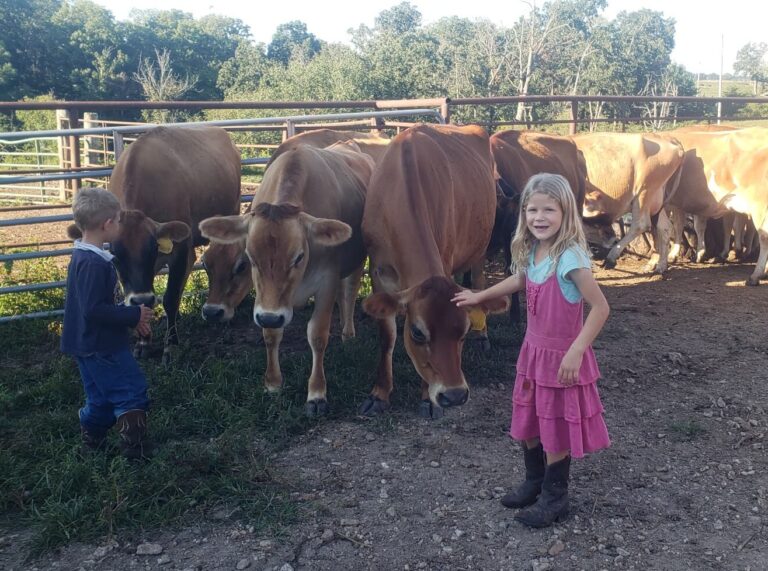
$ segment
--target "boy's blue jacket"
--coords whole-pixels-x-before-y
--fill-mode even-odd
[[[117,294],[117,275],[113,264],[104,257],[92,251],[75,248],[68,269],[65,308],[61,346],[62,352],[78,356],[86,356],[98,353],[107,353],[126,348],[129,344],[129,328],[137,326],[142,312],[138,306],[125,306],[116,304]]]

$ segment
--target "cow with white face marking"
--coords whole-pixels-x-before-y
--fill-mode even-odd
[[[272,162],[265,175],[250,211],[241,216],[216,217],[205,220],[200,224],[201,232],[214,243],[231,245],[243,248],[248,260],[255,293],[253,319],[262,329],[267,350],[266,388],[271,391],[280,390],[283,381],[278,358],[278,351],[284,328],[291,323],[294,308],[302,306],[314,295],[314,309],[307,328],[307,336],[313,355],[312,371],[309,379],[306,411],[310,417],[327,413],[326,383],[323,361],[328,339],[333,307],[339,293],[343,292],[341,303],[345,337],[354,336],[352,315],[365,255],[360,229],[367,186],[373,169],[372,158],[347,146],[324,150],[302,145],[282,154]]]
[[[202,310],[202,316],[207,322],[224,322],[232,319],[236,309],[252,289],[253,285],[250,269],[250,263],[245,252],[245,241],[229,244],[211,243],[201,259],[208,275],[209,285],[208,296]],[[390,140],[376,135],[351,131],[336,131],[328,129],[319,129],[296,135],[286,140],[274,152],[265,172],[269,170],[273,162],[281,155],[300,146],[310,146],[318,148],[329,148],[341,142],[348,150],[362,152],[375,161],[382,156]],[[353,330],[350,315],[347,319],[345,312],[346,305],[339,299],[343,325],[346,332]],[[259,191],[251,205],[259,204]],[[353,163],[359,162],[359,157],[353,154]]]

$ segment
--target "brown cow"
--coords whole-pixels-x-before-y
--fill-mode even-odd
[[[663,208],[666,188],[669,182],[673,187],[678,183],[684,154],[682,146],[674,141],[655,139],[639,134],[609,133],[594,133],[572,137],[574,141],[583,153],[587,163],[588,183],[584,207],[584,220],[586,224],[606,225],[616,221],[625,213],[632,211],[632,223],[626,235],[612,247],[605,260],[606,267],[614,267],[624,248],[642,233],[651,229],[651,217],[658,214],[657,233],[655,237],[659,254],[658,262],[652,258],[648,271],[655,269],[662,274],[666,271],[669,236],[669,222]]]
[[[198,228],[198,222],[213,215],[227,215],[239,212],[241,164],[240,154],[225,131],[218,127],[157,127],[138,138],[120,157],[112,173],[109,188],[120,200],[122,207],[120,237],[111,245],[115,264],[126,294],[125,304],[154,306],[156,299],[153,286],[153,278],[163,266],[168,265],[168,282],[162,302],[168,319],[164,346],[163,362],[170,362],[170,346],[178,343],[176,323],[180,300],[187,279],[195,261],[195,248],[206,243]]]
[[[494,168],[487,133],[479,127],[462,127],[421,125],[406,130],[394,139],[375,171],[367,196],[363,221],[363,235],[369,255],[374,293],[364,301],[364,310],[378,320],[381,351],[376,381],[371,394],[361,406],[362,415],[376,415],[387,409],[393,388],[392,353],[396,339],[396,313],[405,313],[404,338],[406,350],[422,380],[422,416],[441,417],[442,408],[464,404],[470,392],[460,365],[464,338],[471,326],[468,311],[451,303],[451,298],[460,289],[450,277],[469,268],[481,269],[493,224],[495,204]],[[492,308],[504,311],[504,301]]]
[[[493,255],[501,249],[505,260],[505,269],[509,271],[511,260],[510,245],[517,226],[519,198],[530,176],[544,172],[558,174],[566,178],[575,196],[579,213],[581,213],[584,201],[586,174],[586,164],[582,154],[570,138],[540,132],[507,130],[495,133],[490,139],[491,148],[499,177],[499,186],[502,193],[497,193],[497,212],[489,248],[489,255]],[[512,295],[512,309],[510,313],[513,322],[520,322],[518,293]]]
[[[253,285],[250,269],[250,264],[245,253],[245,243],[227,244],[212,243],[203,255],[202,260],[209,278],[209,289],[207,298],[202,310],[203,319],[214,322],[229,321],[234,315],[235,310],[252,289]],[[321,148],[325,148],[340,142],[346,142],[375,160],[381,157],[389,139],[365,133],[320,129],[299,134],[288,139],[276,149],[268,165],[268,168],[276,158],[289,150],[295,149],[300,144]],[[354,327],[347,323],[344,330]],[[359,158],[355,157],[353,161],[358,162]],[[343,303],[339,303],[340,311]],[[258,198],[253,201],[258,204]]]
[[[346,146],[324,149],[301,145],[280,155],[266,171],[256,198],[258,203],[242,216],[216,217],[205,220],[200,225],[202,233],[214,242],[229,244],[244,244],[256,293],[253,315],[255,323],[262,328],[267,352],[266,388],[270,391],[280,390],[282,383],[278,352],[284,329],[292,320],[294,307],[302,306],[314,295],[314,310],[307,328],[307,336],[313,355],[313,367],[308,383],[306,412],[310,417],[327,413],[326,386],[323,360],[328,341],[331,316],[341,280],[346,278],[345,287],[347,305],[342,304],[343,318],[350,324],[365,255],[360,229],[367,185],[374,167],[371,158]],[[354,330],[345,329],[345,336],[354,335]]]
[[[765,273],[768,260],[768,129],[754,128],[731,132],[727,139],[728,149],[706,171],[709,187],[716,197],[729,209],[750,216],[758,233],[760,245],[760,250],[755,269],[750,277],[746,280],[747,285],[756,286]]]

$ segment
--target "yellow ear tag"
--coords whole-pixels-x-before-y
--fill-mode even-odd
[[[157,241],[158,247],[158,251],[164,254],[170,254],[173,248],[173,243],[171,239],[167,238],[159,238]]]
[[[486,314],[481,309],[477,308],[473,308],[468,313],[471,325],[471,329],[477,331],[483,331],[486,326]]]

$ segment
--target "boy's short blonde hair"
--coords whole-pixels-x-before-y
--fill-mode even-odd
[[[82,231],[92,230],[100,227],[103,223],[112,218],[116,218],[121,210],[120,204],[115,195],[105,189],[95,188],[86,188],[78,191],[73,202],[73,212],[75,224]]]

